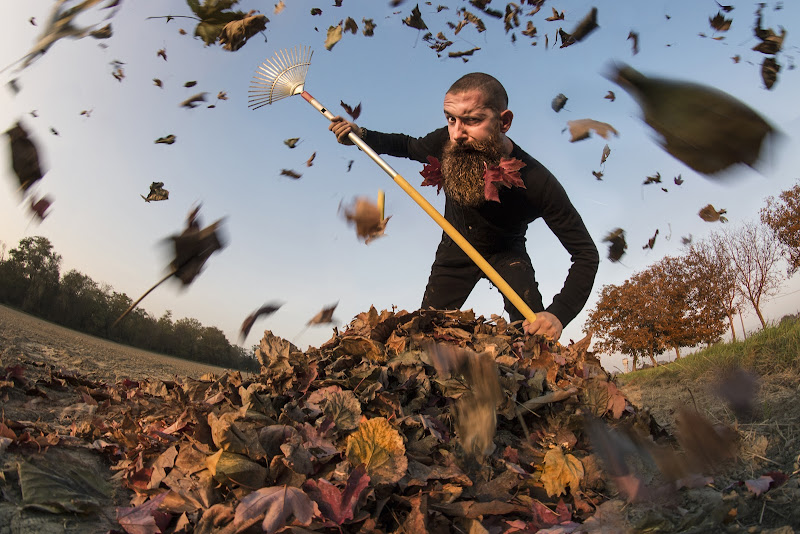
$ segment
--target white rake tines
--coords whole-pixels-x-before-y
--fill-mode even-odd
[[[313,52],[310,47],[296,47],[292,49],[278,50],[273,57],[265,61],[258,67],[249,90],[250,96],[248,103],[248,107],[255,109],[272,103],[283,98],[302,93],[305,79]]]

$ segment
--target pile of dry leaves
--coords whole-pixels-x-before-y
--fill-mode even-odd
[[[545,532],[708,532],[736,521],[737,499],[751,498],[787,482],[787,476],[776,472],[730,487],[726,498],[702,496],[715,463],[735,453],[735,431],[716,428],[696,413],[686,412],[676,440],[658,427],[647,412],[633,408],[588,349],[589,339],[564,347],[550,347],[495,316],[490,322],[469,312],[378,312],[372,307],[320,347],[304,352],[266,330],[257,354],[262,364],[261,374],[244,377],[238,372],[196,380],[97,382],[53,368],[22,363],[5,368],[0,392],[8,406],[22,397],[69,403],[69,413],[54,422],[37,421],[30,413],[6,411],[0,429],[0,450],[6,456],[2,484],[4,500],[26,509],[89,515],[111,532],[145,533],[214,532],[409,532],[420,533]],[[658,510],[631,506],[627,502],[658,500]]]

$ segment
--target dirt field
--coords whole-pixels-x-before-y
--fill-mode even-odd
[[[170,379],[176,376],[198,377],[208,372],[220,374],[224,369],[133,348],[74,331],[0,305],[0,353],[4,358],[24,354],[26,359],[38,362],[47,363],[77,372],[91,379],[113,382],[127,378],[134,380],[147,378]]]

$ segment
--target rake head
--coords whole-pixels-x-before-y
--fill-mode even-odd
[[[313,52],[310,47],[294,47],[296,48],[277,51],[273,57],[263,62],[258,68],[253,79],[253,85],[250,85],[248,107],[256,109],[287,97],[302,93],[305,79]]]

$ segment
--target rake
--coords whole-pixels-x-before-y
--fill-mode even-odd
[[[248,106],[254,110],[290,96],[299,95],[332,122],[335,116],[325,107],[303,88],[313,52],[309,47],[296,47],[292,49],[280,50],[258,67],[249,91],[250,95]],[[351,131],[347,137],[377,164],[423,209],[484,273],[487,277],[529,322],[533,322],[536,316],[530,308],[487,261],[481,255],[434,207],[368,145]]]

